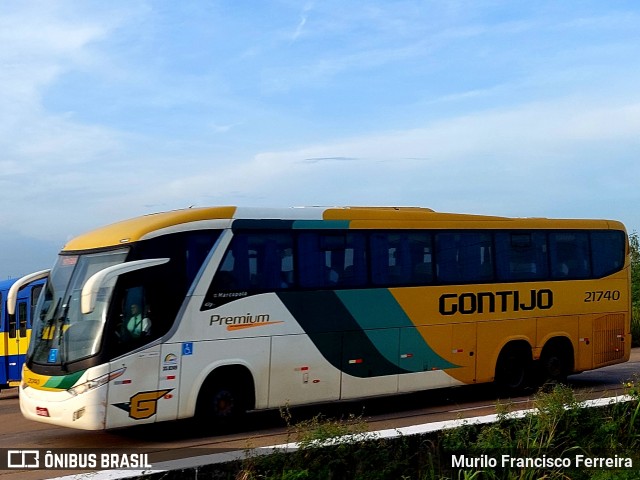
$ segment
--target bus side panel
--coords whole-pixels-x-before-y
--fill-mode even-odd
[[[342,365],[343,374],[342,379],[342,393],[341,398],[345,399],[395,393],[398,391],[398,369],[399,329],[395,328],[371,330],[356,332],[344,332],[344,349]]]
[[[471,384],[476,382],[477,340],[477,335],[478,323],[458,323],[452,325],[451,346],[451,356],[452,362],[456,364],[456,368],[447,369],[447,373],[459,382],[466,384]]]
[[[340,388],[341,372],[328,361],[310,339],[307,335],[296,335],[274,336],[271,342],[271,359],[269,393],[269,407],[278,407],[288,404],[292,405],[306,403],[336,400],[340,398]],[[342,352],[342,343],[340,334],[333,333],[315,335],[315,341],[324,344],[325,348],[321,349],[324,355],[332,355],[340,359]]]
[[[182,369],[180,360],[186,350],[188,353],[188,348],[179,343],[169,343],[161,345],[161,349],[158,390],[167,392],[158,403],[157,421],[171,420],[175,420],[178,414],[179,390]]]
[[[594,317],[593,330],[594,366],[599,367],[618,363],[629,360],[631,337],[627,334],[628,314],[624,313],[611,313]]]
[[[7,373],[8,367],[8,360],[7,343],[8,335],[4,332],[0,330],[0,387],[8,383]]]
[[[443,360],[443,350],[450,350],[452,331],[452,325],[438,325],[423,327],[402,329],[400,341],[400,366],[405,370],[420,373],[409,373],[401,374],[399,378],[399,392],[407,392],[451,386],[452,378],[444,372],[444,368],[452,367],[451,364]],[[425,342],[431,346],[434,350],[422,348]],[[413,331],[418,334],[420,341],[418,341]]]
[[[398,381],[398,391],[403,392],[410,392],[431,388],[446,387],[451,385],[451,377],[443,373],[442,357],[436,354],[433,350],[422,348],[426,338],[435,351],[442,351],[438,347],[440,343],[451,344],[451,327],[447,325],[439,325],[434,327],[404,328],[400,331],[400,367],[406,371],[419,373],[402,373]]]
[[[115,371],[123,367],[127,368],[122,375],[109,383],[107,407],[106,429],[154,422],[157,418],[158,404],[169,391],[158,389],[158,373],[160,361],[160,345],[155,345],[146,349],[112,361],[110,365],[110,371]]]
[[[255,385],[255,398],[256,408],[266,408],[268,404],[269,372],[271,344],[270,336],[208,341],[182,342],[180,362],[181,367],[180,380],[180,395],[178,413],[179,418],[190,417],[194,415],[199,394],[202,386],[211,373],[217,369],[226,366],[242,366],[247,368],[251,374]]]
[[[502,349],[509,341],[516,340],[523,340],[533,347],[536,343],[536,318],[529,318],[527,319],[508,320],[481,322],[478,323],[477,349],[477,383],[494,381],[497,359]]]
[[[593,358],[593,345],[592,340],[594,315],[580,315],[578,332],[579,332],[577,357],[575,367],[575,371],[584,371],[592,369],[594,367]]]
[[[577,339],[579,332],[579,316],[571,315],[559,316],[541,317],[537,318],[537,345],[542,348],[551,339],[557,337],[565,337],[569,339]],[[574,344],[574,351],[576,348]]]

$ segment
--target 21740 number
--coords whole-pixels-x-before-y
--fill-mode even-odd
[[[616,290],[608,290],[606,291],[591,291],[585,292],[584,302],[590,302],[611,301],[615,301],[619,300],[621,296],[620,291]]]

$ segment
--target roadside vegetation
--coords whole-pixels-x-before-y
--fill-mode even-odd
[[[633,346],[640,346],[640,239],[637,232],[633,232],[630,236],[631,256],[631,274],[632,312],[632,329]]]
[[[497,422],[483,425],[466,424],[458,428],[420,435],[379,438],[369,432],[364,418],[328,419],[319,416],[296,423],[287,409],[281,413],[288,426],[289,441],[298,443],[299,449],[289,452],[282,450],[266,456],[256,455],[248,448],[244,460],[202,467],[194,471],[165,472],[144,477],[168,480],[183,478],[227,480],[294,480],[307,479],[338,480],[385,480],[390,479],[441,480],[528,480],[637,479],[640,468],[640,385],[637,381],[625,385],[630,400],[598,407],[583,408],[569,387],[557,385],[534,396],[534,410],[519,418],[511,415],[512,405],[500,405]],[[518,464],[526,461],[552,463],[556,465],[526,466]],[[454,457],[460,462],[476,461],[478,466],[453,465]],[[604,465],[608,461],[615,465]]]

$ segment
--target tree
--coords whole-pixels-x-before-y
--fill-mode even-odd
[[[640,308],[640,239],[637,232],[633,232],[629,237],[631,252],[631,279],[632,285],[631,287],[632,301],[634,308]]]

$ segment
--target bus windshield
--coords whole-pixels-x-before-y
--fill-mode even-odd
[[[81,313],[80,300],[82,288],[88,278],[107,267],[121,263],[125,260],[128,249],[79,255],[60,255],[56,264],[52,270],[44,292],[40,297],[36,307],[32,337],[28,353],[28,361],[51,366],[58,365],[64,369],[67,364],[96,354],[100,347],[103,329],[106,319],[106,310],[115,280],[99,293],[94,311],[85,315]]]

